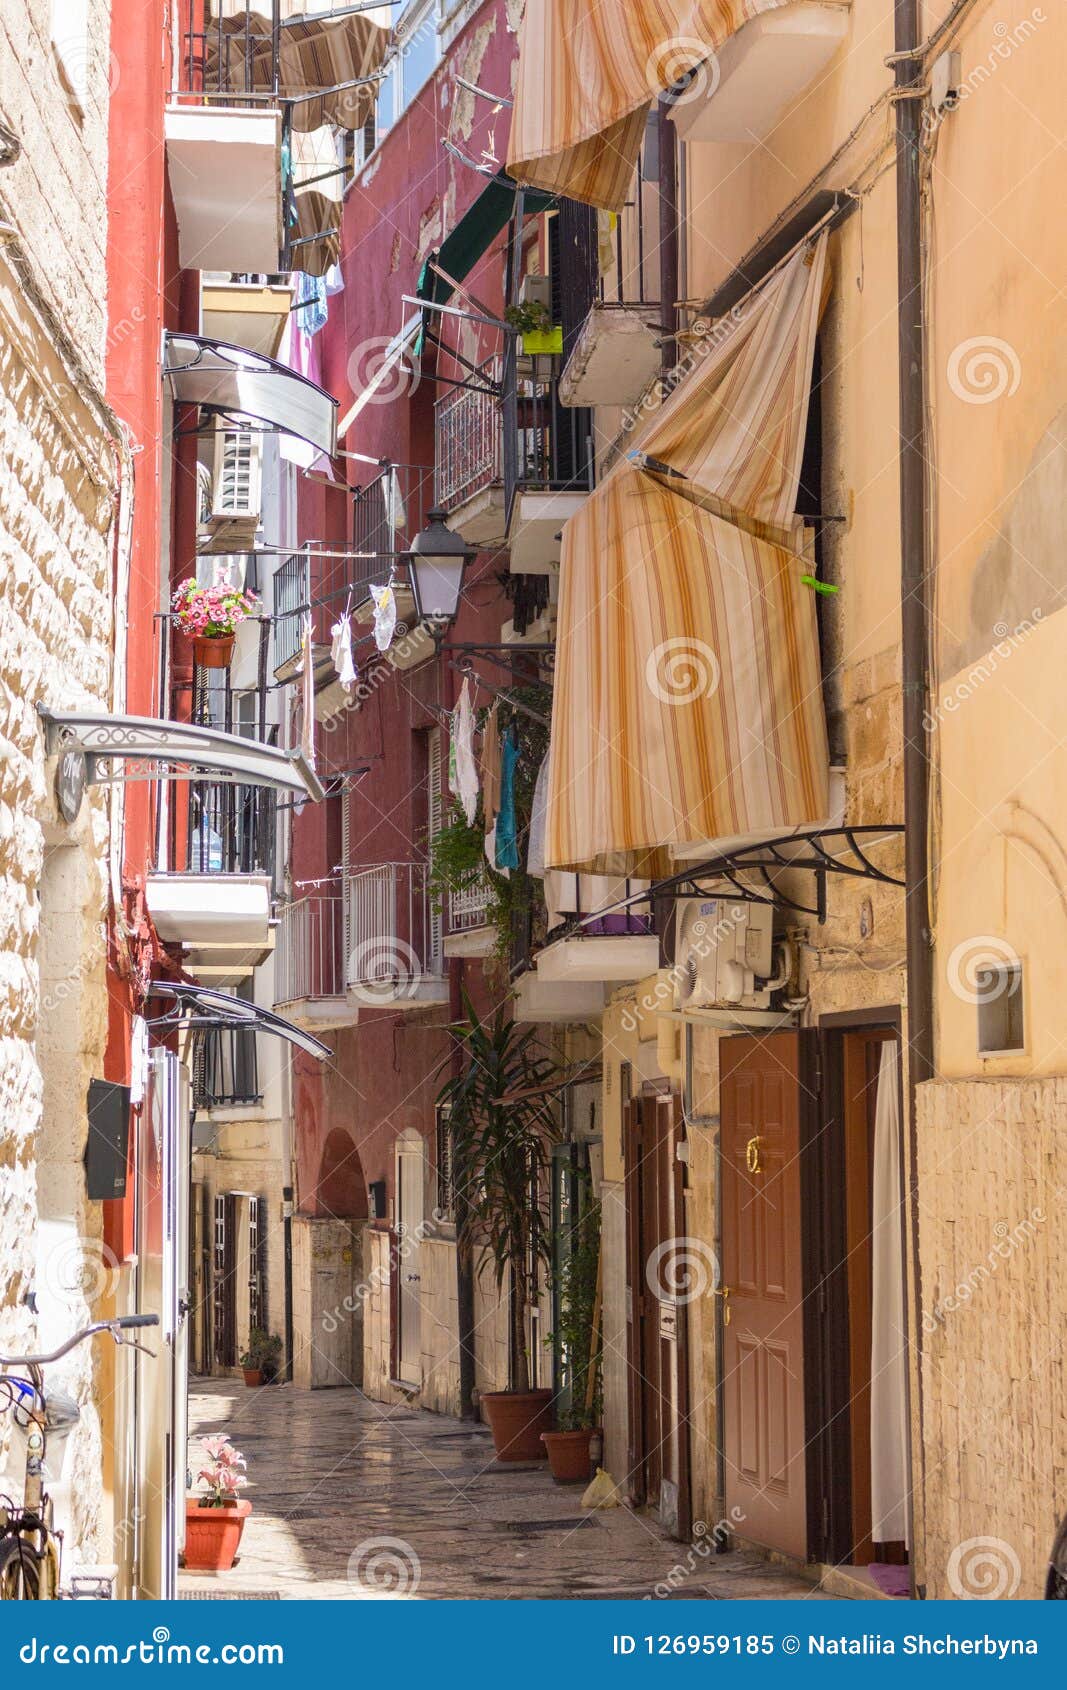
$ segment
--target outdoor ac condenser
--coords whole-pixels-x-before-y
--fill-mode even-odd
[[[242,429],[219,429],[215,434],[210,523],[215,543],[223,539],[236,550],[242,542],[249,544],[253,542],[261,514],[261,436],[254,431]]]
[[[770,1008],[771,980],[774,974],[773,909],[768,905],[726,899],[691,897],[680,901],[677,913],[674,979],[674,1006],[679,1010],[717,1007]]]

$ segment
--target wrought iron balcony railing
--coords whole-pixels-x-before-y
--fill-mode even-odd
[[[387,863],[350,869],[347,879],[347,980],[350,997],[369,1007],[414,1005],[430,1001],[446,1001],[447,989],[444,967],[442,917],[433,910],[427,885],[428,869],[426,863]]]
[[[484,490],[501,482],[503,473],[503,448],[500,400],[496,393],[478,388],[455,389],[437,402],[435,409],[435,503],[451,512]],[[494,384],[499,384],[502,366],[498,357],[485,365],[485,374]]]

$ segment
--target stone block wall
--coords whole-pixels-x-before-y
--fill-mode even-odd
[[[933,1081],[918,1088],[919,1242],[923,1342],[921,1474],[925,1500],[925,1574],[928,1597],[991,1596],[1041,1598],[1055,1528],[1067,1509],[1067,1397],[1064,1368],[1065,1315],[1062,1285],[1067,1235],[1062,1196],[1067,1173],[1067,1078],[1042,1080]]]

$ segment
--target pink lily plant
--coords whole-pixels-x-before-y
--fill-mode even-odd
[[[205,1492],[201,1499],[201,1506],[223,1506],[239,1501],[239,1490],[249,1483],[243,1472],[247,1465],[245,1457],[231,1445],[228,1435],[221,1434],[202,1439],[202,1446],[208,1459],[208,1465],[199,1471],[197,1478],[205,1483]]]
[[[175,590],[171,604],[177,624],[182,633],[192,637],[221,637],[233,634],[239,625],[258,610],[261,600],[253,593],[244,591],[231,584],[222,583],[204,587],[191,576]]]

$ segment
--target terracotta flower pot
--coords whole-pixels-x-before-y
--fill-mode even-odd
[[[264,1382],[264,1376],[261,1369],[247,1368],[242,1369],[245,1383],[248,1387],[252,1388],[261,1386]]]
[[[210,636],[206,635],[194,636],[194,661],[199,667],[209,669],[223,669],[229,667],[232,660],[236,635],[232,633],[227,635]]]
[[[186,1508],[185,1566],[187,1570],[222,1571],[231,1569],[239,1547],[245,1521],[252,1510],[252,1503],[246,1499],[219,1506],[202,1507],[196,1498],[189,1497]]]
[[[588,1428],[583,1430],[561,1431],[547,1431],[542,1434],[542,1439],[547,1451],[550,1470],[556,1484],[587,1483],[592,1475],[591,1443],[595,1429]]]
[[[521,1462],[543,1460],[546,1452],[542,1443],[542,1434],[550,1429],[552,1416],[552,1391],[544,1389],[526,1393],[514,1392],[482,1393],[481,1400],[493,1438],[497,1456],[502,1462]]]

